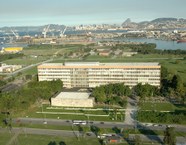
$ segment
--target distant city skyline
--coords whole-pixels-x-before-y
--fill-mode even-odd
[[[167,17],[182,18],[186,18],[186,11],[185,7],[186,3],[186,0],[51,0],[8,0],[0,2],[0,27],[9,26],[34,26],[50,24],[78,25],[85,24],[120,24],[128,18],[135,22],[148,21],[158,18]]]

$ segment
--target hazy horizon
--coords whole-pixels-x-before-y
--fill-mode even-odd
[[[185,4],[186,6],[186,1],[182,0],[158,0],[154,1],[144,0],[100,0],[102,1],[94,0],[78,0],[74,1],[70,0],[55,0],[51,1],[47,0],[15,0],[13,1],[11,0],[1,1],[0,12],[0,27],[9,26],[37,26],[49,24],[56,24],[71,25],[69,26],[84,24],[84,25],[89,24],[120,24],[126,20],[127,18],[131,18],[132,21],[137,22],[146,21],[150,21],[157,18],[171,17],[178,18],[186,18],[185,13],[186,13]]]

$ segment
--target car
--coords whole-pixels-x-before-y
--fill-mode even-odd
[[[86,133],[87,136],[91,136],[92,134],[88,132],[89,133]]]
[[[100,122],[100,124],[104,124],[104,122]]]
[[[43,124],[47,124],[47,121],[44,121]]]

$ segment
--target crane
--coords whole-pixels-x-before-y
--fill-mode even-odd
[[[11,31],[16,38],[17,39],[19,39],[19,35],[16,33],[11,29]]]
[[[49,29],[50,25],[50,24],[45,28],[44,28],[42,33],[44,37],[45,39],[46,37],[46,35]]]
[[[63,31],[60,31],[60,37],[64,37],[64,34],[67,28],[67,25]]]

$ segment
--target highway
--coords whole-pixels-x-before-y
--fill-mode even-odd
[[[24,127],[20,128],[13,128],[10,130],[3,128],[0,129],[0,133],[4,133],[7,132],[12,133],[18,136],[19,134],[23,134],[28,135],[28,134],[43,135],[55,136],[68,137],[77,137],[83,135],[81,132],[77,131],[71,131],[59,130],[45,129],[41,129],[27,128]],[[149,135],[143,135],[139,134],[140,138],[141,138],[142,142],[145,141],[156,143],[163,143],[163,136]],[[176,137],[177,143],[178,144],[182,145],[186,145],[186,138],[184,137]],[[86,137],[91,138],[96,138],[96,135],[94,133],[90,132],[89,131],[89,135],[86,134]],[[133,140],[135,138],[135,134],[130,134],[129,136],[129,140]],[[15,139],[15,136],[13,136],[11,140]]]
[[[73,125],[71,120],[51,119],[33,118],[16,118],[18,119],[13,119],[13,123],[17,123],[34,124],[42,124],[47,123],[49,125],[69,126]],[[94,125],[101,128],[111,128],[116,127],[126,129],[135,129],[135,126],[128,124],[126,124],[122,122],[111,122],[93,121],[94,122],[90,121],[91,122],[87,123],[87,126],[92,125]],[[136,128],[139,129],[152,130],[165,130],[166,126],[166,125],[159,124],[155,124],[149,125],[151,124],[146,125],[141,123],[137,123],[137,124]],[[177,131],[183,132],[186,132],[186,126],[182,125],[170,125],[176,128],[174,129]]]

